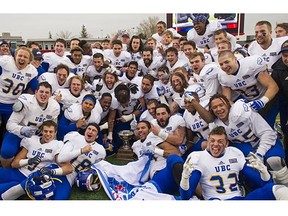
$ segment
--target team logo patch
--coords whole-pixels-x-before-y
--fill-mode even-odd
[[[276,52],[272,52],[271,51],[270,56],[277,56],[277,53]]]
[[[99,152],[95,150],[91,151],[94,153],[92,154],[98,155],[99,153]]]
[[[170,132],[168,131],[172,131],[172,126],[168,127],[167,126],[166,131]]]
[[[46,119],[52,119],[52,116],[50,115],[46,115]]]
[[[237,158],[231,158],[233,159],[229,159],[229,163],[233,164],[231,163],[237,163],[237,161],[238,163]]]
[[[251,75],[246,75],[241,78],[245,79],[248,79],[250,76]]]
[[[45,153],[52,153],[52,149],[45,149]]]
[[[146,146],[151,146],[152,144],[150,140],[147,144],[146,142]]]
[[[25,76],[29,77],[33,76],[29,73],[26,73]]]
[[[244,125],[244,124],[245,123],[241,122],[237,124],[236,127],[240,128],[240,127]]]
[[[262,65],[264,60],[264,59],[260,57],[258,58],[257,59],[257,63],[258,65]]]

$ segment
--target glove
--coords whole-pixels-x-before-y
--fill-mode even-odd
[[[139,110],[141,113],[143,110],[143,108],[140,102],[138,100],[134,107],[134,110]]]
[[[93,87],[90,83],[89,84],[86,80],[85,85],[84,87],[86,91],[90,91],[94,88]]]
[[[115,74],[118,76],[122,76],[123,74],[124,73],[120,70],[119,70],[112,65],[111,65],[105,70],[110,73]]]
[[[193,163],[192,165],[191,155],[189,155],[186,160],[184,164],[183,165],[182,178],[181,176],[180,187],[184,190],[188,190],[190,186],[189,185],[189,179],[193,170],[195,169]]]
[[[159,97],[160,96],[161,96],[165,94],[165,88],[162,86],[158,86],[160,87],[156,87],[156,89]]]
[[[184,94],[184,98],[185,100],[190,102],[194,99],[195,99],[192,94],[193,93],[189,91],[185,91]]]
[[[103,89],[103,84],[102,80],[103,79],[99,80],[98,84],[96,86],[95,91],[97,92],[101,91],[102,87]]]
[[[133,119],[130,124],[130,129],[134,131],[135,129],[136,131],[137,125],[137,121],[135,115],[133,115]]]
[[[29,138],[33,136],[31,135],[34,135],[37,130],[37,127],[27,126],[23,126],[20,130],[20,134],[24,136]]]
[[[249,104],[252,110],[253,109],[255,111],[257,111],[261,109],[265,106],[264,102],[261,100],[255,100],[250,102],[249,103]]]
[[[128,83],[127,86],[132,94],[136,94],[139,90],[138,85],[134,83]]]
[[[55,173],[55,170],[47,168],[48,167],[43,167],[39,170],[41,174],[45,175],[49,175],[50,176],[55,175],[56,171]]]
[[[28,160],[28,165],[37,165],[41,162],[41,158],[37,156],[34,157],[29,159]]]
[[[255,153],[251,152],[250,152],[248,156],[248,157],[244,158],[248,161],[247,166],[251,167],[252,168],[257,170],[260,174],[263,181],[268,181],[270,179],[270,175],[268,171],[266,166],[265,166],[261,160]]]

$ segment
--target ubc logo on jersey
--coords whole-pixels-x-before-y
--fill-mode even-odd
[[[243,132],[239,129],[236,129],[235,131],[235,129],[231,129],[229,135],[229,136],[233,138],[233,137],[237,137]]]
[[[265,56],[267,55],[265,53],[262,57],[261,59],[261,57],[257,58],[257,63],[258,65],[262,65],[263,63],[263,58],[264,60],[264,61],[269,62],[270,60],[269,56]]]
[[[216,166],[215,169],[216,172],[222,172],[231,170],[231,166],[229,164],[227,165],[223,164],[225,165]]]
[[[200,122],[197,122],[193,124],[192,125],[192,129],[194,130],[198,129],[202,127],[204,127],[203,121],[198,121]]]
[[[236,82],[238,82],[233,85],[237,88],[242,87],[247,85],[245,81],[240,81],[239,78]],[[239,83],[238,81],[239,80]]]
[[[32,153],[33,158],[35,156],[36,156],[40,158],[44,158],[45,153],[33,150]]]
[[[12,74],[12,78],[16,79],[17,80],[23,81],[24,79],[24,75],[13,73]]]

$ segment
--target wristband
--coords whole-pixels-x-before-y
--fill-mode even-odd
[[[158,136],[164,140],[166,140],[168,137],[170,135],[163,130],[161,130],[158,135]]]
[[[265,105],[269,102],[269,98],[265,96],[264,96],[260,99],[264,104]]]
[[[61,168],[57,168],[52,170],[53,171],[53,175],[63,175],[63,169]]]
[[[19,166],[22,167],[28,165],[28,160],[30,159],[22,159],[20,160],[19,161]]]
[[[155,154],[159,155],[163,157],[164,153],[164,150],[159,148],[155,148],[154,153]]]

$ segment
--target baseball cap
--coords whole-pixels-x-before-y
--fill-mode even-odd
[[[278,54],[278,55],[285,51],[288,51],[288,40],[287,40],[281,45],[281,49],[279,53]]]
[[[7,41],[3,40],[0,42],[0,46],[1,46],[5,44],[9,46],[10,46],[10,45]]]
[[[38,49],[32,49],[32,52],[35,60],[41,60],[39,59],[43,60],[42,54],[40,50]]]
[[[206,23],[207,19],[208,18],[204,15],[197,15],[199,16],[195,16],[193,20],[193,23]]]

